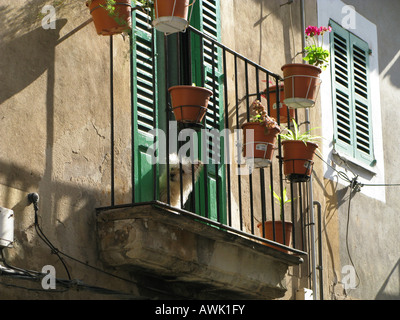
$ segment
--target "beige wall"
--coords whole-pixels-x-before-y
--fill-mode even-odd
[[[0,206],[13,209],[15,213],[15,234],[16,242],[13,249],[6,250],[7,260],[15,266],[37,270],[48,264],[55,266],[58,272],[57,277],[67,278],[58,259],[38,237],[34,229],[34,210],[27,200],[28,193],[37,192],[40,196],[39,210],[40,224],[47,237],[61,250],[73,257],[95,266],[101,266],[98,257],[95,224],[95,208],[110,205],[110,136],[109,37],[97,36],[84,1],[65,1],[56,6],[56,30],[45,30],[40,26],[43,16],[40,12],[45,4],[56,4],[50,1],[16,1],[6,0],[2,5],[0,61],[1,79],[0,108],[0,135],[8,138],[2,140],[0,146]],[[280,66],[291,61],[301,49],[299,5],[279,7],[279,1],[252,1],[252,5],[243,7],[243,1],[222,1],[222,43],[273,72],[281,75]],[[129,165],[130,145],[127,139],[129,131],[130,103],[128,41],[121,36],[114,36],[114,78],[116,118],[115,147],[116,167],[121,168],[116,174],[116,204],[130,202]],[[65,259],[71,275],[88,283],[127,292],[138,291],[137,286],[89,270],[78,263]],[[0,290],[0,298],[17,298],[32,297],[31,293],[24,290],[5,291]],[[293,288],[298,288],[298,278],[304,278],[305,272],[294,269]],[[74,298],[84,295],[70,291],[55,298]],[[286,298],[293,298],[294,289],[289,291]],[[249,232],[250,224],[249,219],[245,223],[245,229]],[[245,112],[242,104],[240,111]],[[260,212],[258,203],[255,208]],[[255,90],[254,83],[250,89]]]
[[[41,8],[52,1],[3,0],[0,9],[0,148],[0,206],[13,209],[15,214],[15,248],[5,250],[7,261],[18,267],[37,270],[48,264],[56,266],[58,272],[57,277],[67,278],[58,259],[37,236],[34,227],[34,210],[27,200],[28,193],[36,192],[40,194],[39,212],[42,229],[55,246],[71,256],[95,266],[102,267],[98,257],[95,223],[95,208],[110,205],[110,140],[109,37],[97,36],[84,0],[65,1],[57,8],[57,30],[44,30],[41,26]],[[281,75],[281,66],[292,61],[301,62],[301,52],[300,1],[280,7],[282,1],[242,0],[221,0],[222,43],[271,71]],[[324,295],[327,300],[343,294],[338,283],[344,258],[343,235],[344,222],[339,213],[345,214],[343,203],[343,187],[333,181],[323,178],[323,165],[317,160],[314,169],[313,197],[322,204],[322,239],[317,233],[316,240],[323,240]],[[115,106],[118,113],[116,131],[115,161],[121,170],[116,173],[116,203],[130,202],[129,161],[131,151],[129,141],[130,95],[128,41],[121,36],[114,36],[114,66]],[[397,64],[392,62],[399,48],[380,28],[379,40],[387,49],[381,59],[382,81],[388,85],[381,98],[384,104],[395,109],[399,82],[395,72]],[[140,292],[140,286],[93,271],[66,258],[67,265],[73,277],[90,284],[136,294]],[[71,290],[66,293],[46,296],[21,289],[12,289],[1,284],[0,298],[112,298],[104,295],[95,296]],[[384,297],[386,275],[390,297],[393,291],[392,267],[396,270],[396,255],[376,272],[372,266],[362,275],[366,278],[380,274],[374,284],[367,288]],[[364,209],[367,202],[369,218],[374,216],[372,211],[386,212],[394,219],[398,211],[395,190],[387,190],[387,203],[383,204],[361,197],[355,200],[355,206]],[[287,279],[289,287],[285,299],[293,299],[296,289],[309,286],[306,260],[302,266],[290,269]],[[348,1],[358,6],[361,12],[379,26],[380,15],[361,1]],[[389,148],[390,157],[385,158],[386,174],[396,180],[395,148]],[[316,1],[306,1],[306,25],[317,24]],[[318,103],[310,112],[311,127],[319,127],[322,116]],[[388,250],[381,254],[390,256],[391,250],[390,241],[399,239],[390,237],[382,244]],[[382,116],[385,125],[391,125],[394,118],[388,110]],[[118,272],[121,277],[135,281],[134,276]],[[305,111],[299,111],[300,122],[305,119]],[[393,227],[383,225],[383,229],[393,233]],[[395,22],[391,18],[386,25],[388,30]],[[359,255],[369,252],[366,245]],[[233,202],[235,211],[238,200],[234,197]],[[367,238],[368,243],[374,243],[374,238]],[[240,112],[244,112],[244,104],[240,104]],[[391,132],[385,133],[386,138],[391,138]],[[231,59],[228,64],[231,71],[233,67]],[[237,186],[233,186],[233,192],[237,195]],[[388,5],[384,13],[391,13]],[[244,227],[249,231],[249,220]],[[9,284],[21,284],[7,280]],[[228,84],[232,85],[232,79],[228,79]]]
[[[0,87],[0,137],[0,206],[13,209],[15,214],[15,248],[5,250],[8,262],[15,266],[40,271],[45,264],[54,265],[58,272],[57,277],[66,279],[67,275],[58,259],[38,237],[33,227],[34,217],[33,205],[28,205],[27,194],[36,191],[40,196],[39,206],[40,224],[47,237],[61,250],[71,256],[95,266],[100,266],[97,254],[95,208],[110,204],[110,138],[109,38],[97,35],[84,1],[66,1],[56,8],[56,30],[46,30],[41,27],[41,21],[44,16],[40,12],[45,4],[55,4],[51,1],[6,0],[1,3]],[[114,38],[114,81],[116,89],[115,105],[118,110],[130,112],[128,43],[120,35]],[[105,286],[127,292],[135,289],[126,282],[97,273],[66,258],[72,277],[94,285]],[[4,290],[0,289],[0,298],[31,298],[40,296],[25,290]],[[116,146],[116,162],[120,162],[129,150],[123,139],[118,139]],[[48,298],[98,297],[70,290],[67,294],[49,295]],[[119,184],[120,188],[115,200],[120,201],[130,187]],[[116,120],[120,128],[129,129],[125,118]],[[120,129],[116,134],[117,139],[122,134]]]

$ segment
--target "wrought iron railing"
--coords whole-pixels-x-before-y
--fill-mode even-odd
[[[256,99],[261,101],[267,108],[269,114],[282,102],[279,90],[282,79],[277,75],[222,44],[212,37],[189,26],[185,33],[165,37],[163,51],[166,56],[162,60],[165,66],[156,65],[156,57],[153,50],[150,61],[153,66],[153,83],[151,87],[159,94],[166,94],[165,99],[153,93],[154,108],[149,116],[149,123],[154,125],[154,129],[162,130],[166,138],[165,153],[168,155],[186,145],[194,135],[201,141],[198,154],[203,163],[203,168],[200,178],[196,181],[194,173],[190,180],[191,192],[188,201],[175,207],[171,206],[170,185],[169,175],[173,166],[169,156],[165,156],[165,163],[156,162],[151,164],[151,189],[145,191],[153,195],[145,200],[137,198],[135,190],[145,187],[133,176],[138,172],[133,169],[141,164],[136,163],[134,154],[138,147],[134,142],[139,130],[133,115],[131,124],[132,170],[131,178],[132,196],[131,200],[117,201],[115,195],[119,190],[115,180],[118,167],[114,158],[115,150],[114,117],[117,117],[117,110],[111,102],[111,202],[109,208],[146,205],[150,204],[171,209],[224,230],[232,232],[295,254],[304,254],[307,246],[304,230],[306,223],[306,213],[308,206],[308,192],[307,183],[296,183],[288,181],[284,175],[281,140],[278,135],[273,159],[267,167],[249,169],[242,154],[242,134],[241,126],[250,119],[250,105]],[[168,88],[174,85],[190,85],[194,82],[199,86],[209,88],[213,94],[208,105],[207,112],[201,123],[177,123],[173,113]],[[265,221],[276,222],[282,213],[283,240],[289,236],[285,231],[285,224],[293,224],[290,247],[277,242],[277,227],[273,223],[273,238],[265,239]],[[185,129],[187,139],[183,141],[175,140],[176,149],[170,146],[175,128],[178,135]],[[165,80],[157,82],[155,69],[176,73],[173,79],[167,74],[157,75]],[[176,52],[178,65],[172,68],[170,64],[171,58],[167,52]],[[283,199],[287,190],[288,202],[281,207],[274,194]],[[280,115],[282,108],[276,108],[278,122],[282,129],[288,124],[282,124]],[[168,178],[166,185],[161,185],[160,177],[165,171]],[[152,130],[154,146],[160,143],[160,138]],[[137,103],[132,98],[132,114],[138,111]],[[182,165],[179,164],[179,181],[182,186]],[[162,152],[151,149],[152,154],[162,158]],[[167,192],[167,200],[161,201],[160,192]],[[275,105],[271,103],[272,98],[277,101]],[[156,45],[153,39],[152,51]],[[291,122],[288,114],[286,122]],[[183,186],[179,191],[182,197]],[[191,163],[192,173],[195,165]],[[160,82],[165,87],[158,87]]]

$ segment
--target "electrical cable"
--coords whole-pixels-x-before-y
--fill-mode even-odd
[[[321,157],[316,153],[315,155],[322,161],[337,173],[339,177],[343,179],[345,181],[350,183],[355,183],[357,184],[359,188],[366,187],[400,187],[400,183],[396,183],[390,184],[391,183],[381,184],[374,184],[362,183],[355,180],[351,180],[347,175],[347,174],[341,171],[339,171],[327,162]],[[344,162],[348,168],[353,174],[357,179],[359,175],[357,175],[353,172],[345,161]]]
[[[30,199],[32,202],[34,206],[35,218],[34,223],[35,229],[40,239],[50,248],[52,253],[57,255],[57,256],[64,267],[66,271],[69,280],[71,280],[72,279],[69,271],[65,262],[61,256],[60,257],[59,251],[51,242],[45,235],[41,228],[40,228],[38,220],[38,209],[39,211],[38,203],[38,199],[32,199],[32,196]]]
[[[349,259],[352,266],[355,272],[358,282],[352,289],[357,289],[361,281],[351,255],[349,245],[349,231],[350,219],[351,205],[351,201],[353,196],[353,192],[359,192],[362,186],[368,186],[357,181],[358,177],[349,167],[349,170],[354,174],[354,178],[352,179],[349,178],[345,172],[339,171],[328,163],[317,154],[318,159],[319,158],[336,172],[340,178],[349,183],[350,192],[347,212],[346,235],[345,241],[346,243],[346,248]],[[347,164],[346,162],[346,166],[348,166]]]
[[[28,291],[40,292],[53,293],[63,293],[68,291],[74,288],[78,290],[86,290],[100,294],[116,295],[122,297],[128,297],[132,299],[139,299],[136,295],[109,289],[86,284],[79,280],[71,280],[59,279],[55,279],[57,285],[61,285],[65,289],[55,289],[33,288],[9,283],[1,282],[0,280],[0,284],[4,286],[27,290]],[[17,275],[10,272],[0,270],[0,275],[4,276],[8,276],[13,279],[30,280],[40,280],[47,274],[42,274],[42,277],[34,278],[27,276],[21,275]]]
[[[54,289],[34,288],[1,282],[0,284],[7,287],[11,287],[20,289],[24,289],[30,291],[39,292],[62,293],[67,291],[72,288],[83,289],[98,293],[103,294],[115,295],[133,298],[137,299],[137,296],[130,294],[105,288],[95,286],[86,284],[79,280],[73,280],[69,279],[67,280],[56,278],[56,284],[61,285],[65,289]],[[19,268],[8,264],[6,260],[4,254],[2,247],[0,250],[0,261],[4,266],[4,267],[0,265],[0,275],[16,279],[36,281],[41,281],[47,274],[41,272]],[[125,280],[121,276],[120,279]],[[77,261],[76,259],[73,260]]]
[[[136,284],[138,284],[135,282],[130,280],[113,274],[96,267],[92,266],[73,257],[63,252],[56,248],[46,236],[40,227],[38,220],[38,211],[39,209],[37,203],[38,201],[33,200],[34,209],[35,213],[35,220],[34,225],[39,237],[51,248],[52,252],[53,253],[57,255],[61,261],[68,275],[68,279],[71,280],[71,277],[63,258],[59,255],[62,255],[74,261],[84,265],[98,271],[113,277]]]
[[[77,286],[80,288],[97,291],[101,291],[105,294],[116,294],[126,296],[130,296],[133,298],[139,299],[132,295],[125,293],[103,288],[87,285],[79,280],[71,280],[70,274],[64,261],[61,256],[61,255],[78,263],[102,273],[120,280],[137,285],[137,282],[111,273],[91,265],[73,257],[67,254],[56,248],[46,236],[40,227],[39,223],[38,214],[38,209],[39,209],[37,204],[38,200],[38,194],[32,194],[37,197],[32,197],[31,193],[28,197],[29,201],[34,204],[35,218],[35,229],[38,233],[38,236],[52,249],[52,253],[55,253],[63,264],[67,272],[69,280],[64,280],[56,279],[57,283],[64,284],[64,285],[68,284]],[[160,292],[160,290],[156,288],[147,288],[156,292]],[[37,272],[40,276],[45,276],[46,274],[41,273]]]
[[[24,269],[9,265],[6,260],[4,255],[3,250],[5,248],[1,248],[0,251],[0,262],[2,262],[6,268],[10,269],[8,270],[13,270],[13,271],[33,278],[39,275],[40,273],[40,272]],[[7,271],[3,269],[3,273],[5,271]]]
[[[350,188],[350,192],[349,199],[347,216],[346,233],[346,247],[349,259],[357,277],[358,281],[357,285],[356,286],[351,288],[352,289],[357,289],[361,281],[358,274],[353,261],[351,255],[349,247],[349,243],[348,239],[349,231],[350,217],[351,207],[352,193],[354,189],[352,188]],[[356,189],[355,189],[356,191],[358,190]]]

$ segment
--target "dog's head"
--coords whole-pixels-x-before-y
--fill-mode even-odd
[[[195,180],[196,180],[200,172],[203,167],[203,163],[201,161],[191,162],[190,158],[184,157],[179,157],[175,154],[170,155],[170,160],[169,177],[170,181],[180,181],[182,175],[182,180],[187,180],[192,179],[193,172]]]

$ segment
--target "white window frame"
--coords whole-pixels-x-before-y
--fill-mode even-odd
[[[345,154],[338,154],[333,148],[334,125],[333,116],[331,72],[329,68],[322,72],[321,77],[322,81],[320,93],[321,109],[321,121],[322,135],[326,138],[323,142],[323,146],[322,150],[324,159],[328,164],[324,163],[324,177],[331,180],[336,181],[344,185],[349,184],[338,177],[337,173],[329,164],[339,171],[345,172],[352,179],[355,174],[359,176],[358,181],[365,184],[384,184],[385,179],[384,174],[384,162],[380,94],[380,87],[377,28],[374,24],[358,13],[341,0],[317,0],[318,26],[328,26],[331,19],[342,25],[346,29],[368,43],[371,53],[369,61],[370,79],[370,96],[373,124],[372,123],[374,152],[376,162],[374,166],[369,166]],[[381,187],[363,187],[361,192],[371,198],[384,202],[386,201],[385,194],[385,188]],[[330,49],[329,37],[324,37],[324,48]],[[354,29],[350,29],[346,26],[354,26]],[[349,19],[353,19],[352,23],[349,23]]]

